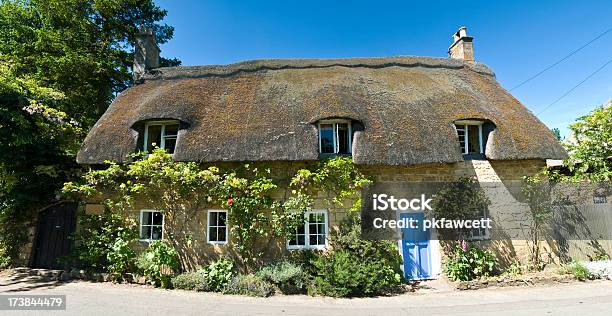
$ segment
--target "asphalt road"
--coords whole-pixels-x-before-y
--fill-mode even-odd
[[[599,281],[539,287],[492,288],[474,291],[453,291],[449,289],[419,291],[402,295],[390,297],[347,299],[338,299],[302,296],[276,296],[269,298],[259,298],[157,289],[142,286],[83,282],[58,283],[53,281],[43,282],[39,277],[9,276],[0,277],[0,295],[11,294],[66,294],[67,311],[38,311],[18,312],[0,311],[2,315],[16,314],[57,315],[260,315],[445,315],[453,314],[492,315],[612,315],[612,281]]]

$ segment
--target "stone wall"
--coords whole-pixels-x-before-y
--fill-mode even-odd
[[[452,181],[460,177],[477,177],[478,171],[470,161],[452,164],[432,164],[409,166],[365,166],[359,167],[363,172],[373,178],[377,182],[421,182],[426,181],[435,182]],[[207,209],[197,211],[187,219],[176,220],[177,227],[173,228],[175,234],[183,234],[183,237],[190,236],[190,245],[179,245],[189,268],[195,268],[221,255],[237,256],[231,249],[231,237],[228,245],[215,245],[207,243],[206,235],[207,219]],[[544,161],[534,160],[494,162],[490,163],[498,176],[497,182],[502,184],[519,182],[523,176],[532,174],[538,171],[545,165]],[[259,168],[269,168],[273,171],[272,176],[282,187],[273,192],[272,197],[279,200],[286,197],[291,193],[287,189],[287,178],[294,174],[296,170],[306,167],[309,163],[290,163],[276,162],[255,165]],[[325,196],[322,192],[315,200],[314,209],[328,209],[328,214],[330,231],[337,228],[344,218],[348,217],[348,207],[344,208],[331,207],[325,203]],[[260,241],[259,245],[264,251],[264,258],[273,258],[287,252],[284,240],[270,238]],[[523,257],[524,242],[507,241],[503,246],[510,249],[510,254]],[[138,222],[140,209],[151,209],[151,207],[143,204],[138,204],[135,210],[128,215]],[[102,210],[101,205],[87,204],[86,209],[87,213],[96,213]],[[352,201],[347,201],[346,205],[351,205]],[[146,242],[141,242],[141,246],[146,246]],[[220,207],[211,207],[212,210]],[[232,166],[237,164],[226,164]]]

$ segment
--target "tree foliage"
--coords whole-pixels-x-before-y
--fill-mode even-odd
[[[559,128],[552,128],[551,131],[557,140],[560,141],[562,140],[561,132],[560,132]]]
[[[81,170],[75,161],[75,155],[87,129],[95,123],[115,95],[131,84],[130,68],[133,59],[132,46],[138,27],[143,25],[154,28],[160,44],[172,38],[173,28],[160,22],[167,13],[150,0],[96,0],[90,1],[68,0],[1,0],[0,5],[0,239],[0,257],[16,257],[26,237],[24,223],[31,219],[36,210],[53,202],[62,184],[78,175]],[[177,60],[165,60],[177,64]]]
[[[569,126],[575,136],[575,142],[567,145],[571,157],[565,162],[573,173],[575,178],[584,178],[597,181],[609,181],[612,177],[612,105],[609,104],[596,109],[587,115],[579,118],[576,123]]]

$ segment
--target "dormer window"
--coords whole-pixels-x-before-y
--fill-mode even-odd
[[[483,128],[483,121],[467,120],[462,120],[460,121],[456,121],[455,124],[459,140],[459,146],[461,151],[465,158],[484,158]]]
[[[351,122],[347,120],[325,120],[319,122],[318,126],[319,128],[319,149],[321,154],[350,154],[352,145],[352,131]]]
[[[173,155],[176,144],[177,136],[179,128],[179,121],[173,120],[169,120],[165,121],[151,121],[145,123],[144,132],[144,142],[143,151],[152,151],[156,147],[164,149],[169,153]]]

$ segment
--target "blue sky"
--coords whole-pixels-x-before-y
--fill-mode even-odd
[[[163,56],[180,58],[185,65],[222,64],[261,58],[309,58],[417,55],[445,57],[453,33],[461,26],[467,26],[469,34],[474,37],[475,59],[492,67],[503,87],[510,89],[612,27],[612,1],[375,1],[220,1],[181,1],[157,0],[158,4],[169,12],[165,22],[175,27],[175,38],[161,46]],[[558,98],[612,58],[612,30],[562,63],[521,87],[511,92],[550,127],[560,128],[563,135],[567,134],[567,126],[579,116],[587,113],[612,97],[612,63],[592,77],[566,97],[545,111],[540,111]]]

